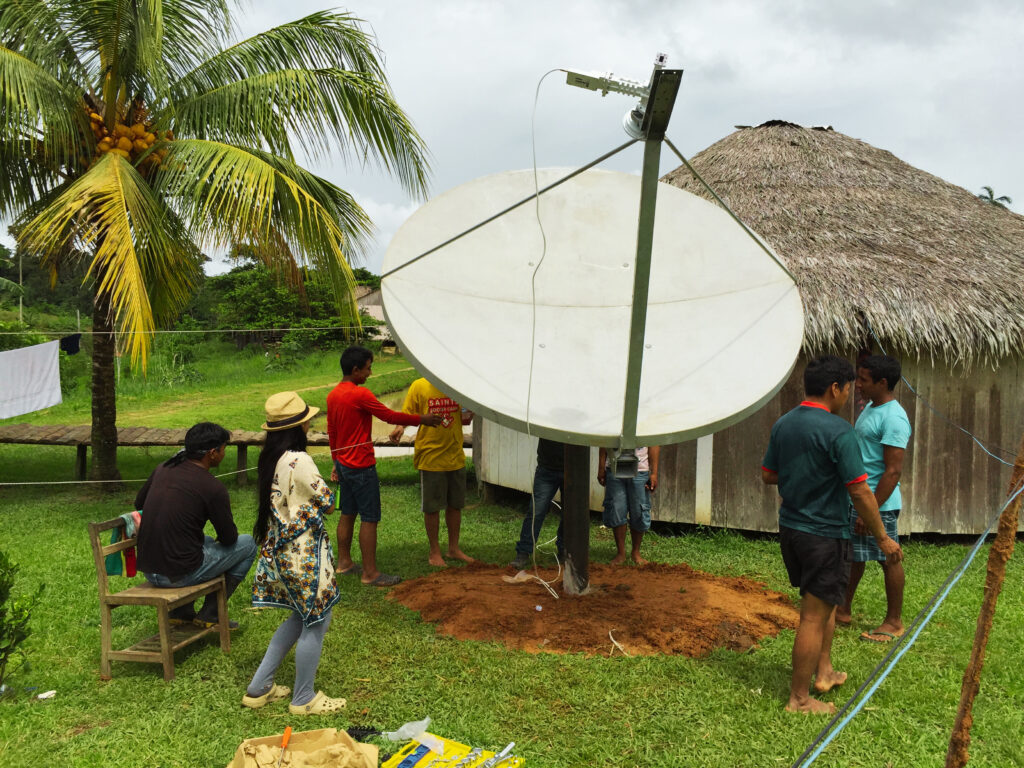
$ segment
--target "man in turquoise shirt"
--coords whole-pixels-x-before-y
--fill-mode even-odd
[[[868,477],[867,481],[874,494],[887,535],[898,541],[898,519],[902,506],[899,483],[902,472],[905,451],[911,437],[911,426],[905,411],[895,398],[894,390],[901,377],[901,367],[899,361],[889,356],[873,355],[862,359],[857,372],[856,388],[868,404],[856,421],[855,429]],[[852,601],[868,561],[878,561],[883,569],[887,606],[885,619],[876,629],[861,634],[861,639],[878,643],[889,643],[903,634],[902,611],[905,576],[902,563],[888,563],[885,556],[857,519],[856,513],[851,510],[850,523],[853,534],[853,561],[844,604],[838,609],[836,619],[840,624],[850,624],[852,620]]]
[[[834,714],[835,706],[812,698],[809,691],[813,675],[815,692],[824,693],[846,681],[847,673],[834,670],[831,658],[836,606],[843,603],[850,571],[850,532],[847,509],[851,501],[891,562],[898,562],[903,556],[899,544],[887,536],[868,483],[854,430],[838,414],[847,403],[855,373],[849,361],[831,355],[811,360],[804,372],[805,401],[780,418],[773,427],[762,467],[762,481],[767,484],[778,485],[781,501],[779,517],[781,553],[791,584],[801,591],[800,619],[793,647],[791,685],[786,710],[793,712]]]

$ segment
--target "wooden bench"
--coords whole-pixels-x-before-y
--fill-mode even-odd
[[[35,425],[23,424],[0,425],[0,443],[76,446],[75,479],[84,480],[87,474],[88,460],[88,450],[91,443],[91,427],[87,425]],[[155,446],[172,447],[183,446],[187,428],[175,429],[138,427],[120,427],[118,431],[118,446],[149,447]],[[247,449],[251,446],[261,446],[265,438],[264,431],[232,430],[228,445],[237,446],[236,469],[243,470],[247,469],[248,458]],[[328,446],[328,437],[325,433],[309,432],[308,445],[319,446]],[[248,482],[248,473],[240,471],[236,479],[241,486]]]
[[[21,423],[0,425],[0,443],[69,446],[76,446],[75,479],[84,480],[87,474],[88,458],[88,449],[91,444],[91,427],[87,425],[34,425]],[[144,447],[157,446],[174,447],[183,446],[186,429],[173,429],[138,427],[123,427],[118,429],[118,446]],[[250,431],[238,429],[232,430],[228,445],[236,446],[237,452],[236,464],[238,485],[247,485],[248,479],[248,451],[249,446],[262,446],[266,434],[262,431]],[[328,435],[323,432],[310,431],[307,436],[307,445],[312,446],[329,446]],[[384,437],[374,439],[374,445],[385,446],[393,445]],[[406,447],[412,444],[413,434],[403,437],[401,444]],[[464,442],[465,447],[471,446],[471,437],[467,432]]]
[[[110,592],[105,561],[106,556],[136,546],[136,537],[124,538],[125,521],[120,517],[100,523],[89,523],[88,528],[97,573],[101,619],[101,653],[100,678],[108,681],[111,677],[111,660],[162,664],[164,680],[174,679],[174,652],[211,634],[219,633],[222,652],[229,653],[230,641],[224,576],[192,586],[164,589],[151,586],[148,582],[117,592]],[[146,605],[156,607],[159,632],[123,650],[112,650],[112,609],[126,605]],[[218,604],[218,625],[208,628],[193,626],[171,626],[169,611],[191,602],[202,596],[216,593]],[[121,539],[116,543],[103,545],[101,535],[121,527]]]

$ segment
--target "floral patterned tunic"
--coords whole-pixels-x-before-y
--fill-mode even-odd
[[[323,513],[333,504],[333,493],[321,476],[312,458],[305,452],[288,451],[283,454],[277,464],[271,490],[272,513],[266,541],[261,546],[253,587],[253,605],[257,607],[279,607],[294,610],[300,615],[306,627],[318,623],[339,599],[333,554],[324,525]]]

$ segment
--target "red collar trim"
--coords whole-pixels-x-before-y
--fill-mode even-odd
[[[800,406],[808,407],[817,408],[824,410],[827,412],[832,413],[827,407],[823,405],[818,403],[804,400],[800,404]]]

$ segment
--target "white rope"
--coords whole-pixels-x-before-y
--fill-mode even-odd
[[[302,327],[246,328],[211,329],[157,329],[146,331],[117,330],[113,331],[73,330],[60,331],[29,329],[22,331],[6,331],[0,332],[1,336],[22,335],[28,335],[32,334],[54,336],[89,335],[128,336],[137,335],[178,334],[202,334],[225,333],[260,332],[320,331],[329,330],[364,330],[368,327],[378,327],[369,325],[365,326],[336,326]]]
[[[614,653],[614,649],[617,648],[626,656],[629,657],[631,656],[619,642],[614,638],[612,634],[614,630],[609,630],[609,637],[613,644],[613,648],[609,655],[610,656]]]

